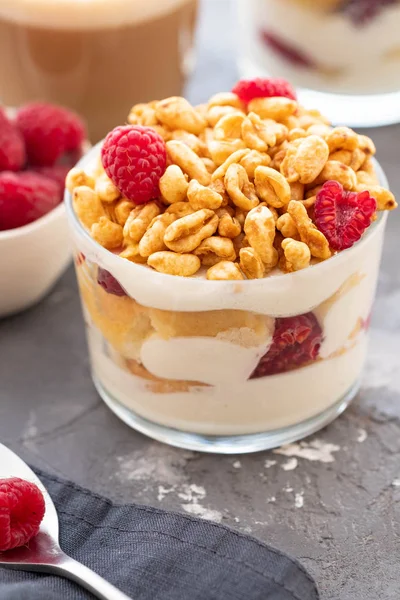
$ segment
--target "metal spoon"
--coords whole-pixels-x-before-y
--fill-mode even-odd
[[[29,547],[21,547],[5,552],[0,552],[0,566],[18,570],[42,572],[50,573],[68,578],[74,581],[102,600],[131,600],[130,598],[87,567],[66,555],[59,546],[59,528],[57,512],[50,496],[41,482],[25,462],[5,446],[0,443],[0,478],[19,477],[35,483],[43,493],[46,505],[46,512],[38,534],[29,544]]]

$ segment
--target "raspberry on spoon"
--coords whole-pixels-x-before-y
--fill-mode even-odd
[[[284,79],[274,78],[256,78],[251,80],[241,80],[233,87],[232,92],[236,94],[243,102],[248,103],[255,98],[268,97],[278,97],[276,96],[286,97],[293,100],[297,99],[295,90],[294,89],[289,82]]]
[[[61,200],[59,184],[45,176],[31,172],[26,172],[16,173],[5,171],[0,174],[0,230],[5,230],[12,229],[23,226],[36,220],[49,212],[59,204]]]
[[[144,204],[159,195],[159,181],[166,168],[166,148],[164,140],[152,127],[128,126],[117,127],[108,134],[104,142],[101,152],[102,164],[108,176],[124,196],[138,204]]]
[[[21,546],[25,545],[39,532],[39,528],[45,513],[45,503],[43,495],[41,491],[35,484],[19,478],[0,479],[0,551],[6,551]]]
[[[346,191],[339,182],[331,180],[324,183],[317,196],[314,208],[315,214],[315,223],[318,229],[324,234],[332,248],[337,251],[349,248],[362,237],[363,233],[370,225],[377,208],[376,200],[372,197],[368,191],[358,192]]]

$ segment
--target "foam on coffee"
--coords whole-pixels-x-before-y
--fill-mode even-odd
[[[111,27],[117,27],[129,23],[139,23],[166,14],[187,3],[188,0],[114,0],[110,2],[106,0],[0,0],[0,18],[27,25],[61,29],[97,29],[104,26]]]

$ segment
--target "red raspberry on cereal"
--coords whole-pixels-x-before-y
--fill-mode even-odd
[[[248,103],[255,98],[270,97],[275,97],[279,96],[288,98],[293,100],[297,100],[296,92],[290,83],[284,79],[272,78],[256,78],[251,80],[241,80],[236,84],[232,90],[243,102]]]
[[[9,120],[4,111],[0,108],[0,171],[8,170],[9,171],[19,171],[24,165],[26,158],[24,140],[21,134],[13,123]]]
[[[36,166],[53,166],[65,153],[76,152],[81,146],[87,135],[85,124],[78,115],[62,107],[46,103],[33,103],[25,106],[17,112],[16,123],[24,139],[29,163]]]
[[[123,195],[137,204],[144,204],[159,195],[159,182],[166,169],[166,148],[165,143],[161,136],[152,128],[137,125],[133,126],[118,126],[108,134],[104,142],[101,153],[102,163],[108,176]]]
[[[343,250],[349,248],[362,237],[363,233],[370,225],[377,208],[376,201],[367,190],[359,193],[345,190],[339,182],[331,180],[326,182],[318,193],[314,207],[315,223],[318,229],[323,233],[334,250]]]
[[[43,495],[41,491],[35,484],[19,478],[9,478],[0,480],[0,552],[5,551],[21,546],[25,545],[39,532],[39,528],[45,513],[45,503]]]

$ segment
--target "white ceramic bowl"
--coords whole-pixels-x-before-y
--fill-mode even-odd
[[[68,230],[64,204],[62,203],[53,210],[39,219],[23,227],[0,232],[0,318],[23,310],[31,306],[43,298],[49,291],[66,268],[71,259]]]

